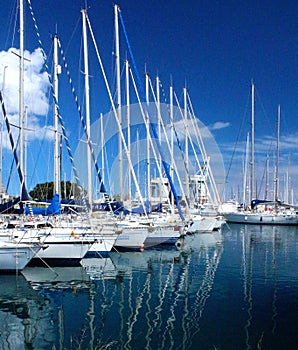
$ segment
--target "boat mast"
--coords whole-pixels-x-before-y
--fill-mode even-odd
[[[114,4],[115,28],[115,44],[116,66],[116,74],[117,96],[117,116],[119,121],[120,127],[122,127],[121,104],[121,96],[120,73],[120,52],[119,37],[118,14],[119,9],[118,5]],[[119,131],[118,142],[119,167],[119,180],[120,200],[123,201],[123,169],[122,146],[122,142],[120,133]]]
[[[190,196],[189,185],[189,161],[188,138],[188,127],[187,125],[188,121],[187,114],[187,92],[186,88],[183,89],[184,95],[184,110],[185,130],[185,182],[186,194],[186,198],[188,201]]]
[[[265,187],[266,185],[265,190],[265,200],[269,199],[268,198],[269,188],[269,154],[267,154],[266,161],[266,178]]]
[[[139,131],[137,127],[136,134],[136,142],[137,158],[137,182],[140,183],[140,148],[139,150],[140,145],[139,140],[140,142],[139,137]]]
[[[171,140],[171,160],[170,175],[173,179],[174,173],[174,131],[174,120],[173,101],[173,85],[171,82],[170,91],[170,111],[171,129],[171,137],[170,142]],[[175,207],[174,206],[174,197],[172,191],[171,192],[171,199],[170,197],[171,204],[171,208]]]
[[[100,124],[101,138],[100,136],[101,142],[101,155],[102,153],[101,160],[101,168],[102,180],[104,184],[105,182],[105,174],[104,176],[105,170],[105,155],[104,138],[103,120],[103,115],[104,114],[100,113]]]
[[[0,133],[0,201],[1,203],[4,196],[5,192],[5,190],[3,185],[2,168],[3,170],[2,158],[2,154],[3,136],[3,124],[1,120],[0,126],[1,130],[0,131],[1,135]],[[5,76],[6,70],[8,67],[9,66],[5,65],[3,71],[2,91],[3,98],[4,97],[5,83]]]
[[[129,71],[129,63],[127,59],[125,63],[126,75],[126,108],[127,128],[127,152],[129,158],[131,155],[131,134],[130,115],[130,98]],[[131,173],[129,169],[128,176],[128,195],[130,204],[131,206]]]
[[[254,171],[255,173],[254,166],[254,117],[255,119],[254,112],[255,112],[254,109],[255,108],[254,103],[254,84],[252,81],[251,92],[251,137],[251,176],[250,201],[250,203],[255,196],[255,192],[254,187],[255,176]]]
[[[274,189],[274,193],[275,195],[274,197],[276,204],[278,200],[278,190],[279,170],[279,151],[280,133],[280,105],[278,105],[277,124],[277,138],[276,157],[276,166],[274,184],[275,184]]]
[[[156,94],[158,119],[158,138],[160,145],[161,143],[161,117],[160,100],[160,81],[158,75],[156,78]],[[159,166],[162,167],[161,155],[159,153]],[[163,183],[163,181],[161,184],[162,187]]]
[[[243,202],[246,206],[247,196],[247,186],[248,174],[247,176],[248,171],[247,171],[249,155],[249,132],[247,135],[246,146],[245,159],[244,170],[244,174],[243,191]]]
[[[54,51],[53,55],[54,61],[54,70],[53,85],[55,98],[54,111],[54,194],[58,194],[60,199],[61,193],[61,184],[60,180],[61,176],[60,171],[60,166],[59,147],[58,114],[58,105],[57,107],[58,99],[58,76],[61,72],[61,68],[58,63],[58,36],[54,35],[53,39],[54,43]]]
[[[290,157],[288,157],[288,162],[287,167],[286,178],[285,195],[285,202],[288,203],[289,203],[289,194],[290,178],[289,172],[290,166]]]
[[[22,190],[26,183],[25,178],[26,174],[24,172],[24,137],[23,133],[24,113],[24,5],[23,0],[19,0],[19,13],[20,29],[19,27],[20,33],[20,41],[19,64],[19,128],[20,126],[19,136],[20,142],[19,147],[20,169],[23,174],[23,183],[20,184],[20,188],[21,200],[22,198]]]
[[[160,81],[158,75],[156,78],[156,99],[157,111],[158,135],[158,139],[160,145],[161,143],[161,119],[160,100]],[[159,180],[159,190],[160,202],[162,202],[162,196],[164,192],[164,182],[163,177],[161,172]],[[158,165],[161,170],[162,166],[162,163],[161,156],[159,153],[159,161],[158,159],[159,164],[160,165]]]
[[[150,124],[148,110],[147,108],[146,113],[146,141],[147,161],[147,198],[150,202],[151,198],[151,178],[150,174],[151,170],[150,155]],[[146,75],[146,80],[145,84],[146,90],[146,102],[149,109],[149,76],[147,72]]]
[[[92,183],[91,164],[91,160],[90,137],[90,107],[89,84],[89,77],[88,54],[87,35],[86,26],[86,22],[87,10],[82,10],[83,32],[84,59],[84,66],[85,88],[85,106],[86,120],[87,154],[87,165],[88,187],[88,200],[90,207],[91,212],[92,210]]]

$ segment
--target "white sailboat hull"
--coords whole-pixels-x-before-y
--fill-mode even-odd
[[[114,245],[116,249],[121,250],[139,250],[144,248],[144,243],[148,234],[148,230],[147,227],[135,226],[122,226],[121,225],[122,231],[118,236],[116,240]]]
[[[73,239],[64,239],[53,237],[48,238],[43,242],[48,246],[46,250],[42,250],[36,255],[36,259],[38,258],[46,260],[58,260],[62,261],[73,260],[81,260],[86,254],[93,244],[89,242],[91,241],[86,241],[79,238],[77,240]]]
[[[55,261],[60,263],[74,261],[79,261],[84,257],[95,241],[94,237],[84,236],[79,233],[85,232],[83,228],[82,232],[79,230],[73,231],[67,228],[53,227],[55,228],[49,227],[39,228],[35,227],[33,228],[29,228],[22,230],[12,230],[11,234],[13,234],[14,238],[22,242],[31,243],[42,243],[47,246],[47,249],[41,249],[34,259],[35,263],[40,259],[48,261]]]
[[[202,217],[200,216],[196,218],[194,215],[187,229],[187,233],[190,234],[191,234],[199,232],[212,232],[216,227],[217,229],[217,218],[213,217]]]
[[[90,248],[85,256],[85,258],[93,256],[107,256],[108,254],[112,249],[118,237],[118,235],[102,235],[100,236],[94,236],[95,240],[95,241]]]
[[[159,225],[151,227],[150,226],[149,230],[148,235],[145,241],[145,246],[153,245],[166,244],[175,244],[181,236],[181,232],[182,228],[180,226],[176,225]]]
[[[5,242],[0,242],[0,271],[11,272],[19,270],[19,271],[23,270],[36,254],[40,250],[40,246],[36,246],[31,244],[22,244],[24,243],[19,244],[10,242],[9,243]]]
[[[232,223],[252,224],[267,225],[298,225],[298,215],[293,213],[271,213],[263,212],[265,213],[235,212],[232,212],[224,214],[226,221]]]

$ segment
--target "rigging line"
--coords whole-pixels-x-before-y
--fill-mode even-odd
[[[40,142],[38,151],[37,156],[34,160],[33,165],[34,163],[33,169],[31,175],[31,180],[29,184],[28,183],[29,189],[31,184],[32,186],[33,179],[37,173],[38,169],[38,167],[37,165],[40,158],[43,153],[43,146],[45,143],[46,137],[47,132],[51,131],[50,128],[45,127],[44,130],[42,141]],[[47,155],[50,156],[50,153]],[[28,176],[25,177],[28,178]],[[49,170],[49,165],[48,167]],[[47,163],[49,164],[49,162]],[[32,157],[32,154],[31,155]]]
[[[23,201],[28,200],[29,198],[26,187],[24,179],[24,176],[20,167],[20,164],[18,158],[16,147],[14,143],[13,137],[10,126],[9,120],[8,120],[5,108],[4,101],[2,96],[2,92],[0,90],[0,101],[2,109],[3,115],[6,125],[11,145],[12,150],[16,164],[19,177],[21,186],[21,196],[20,200]]]
[[[94,152],[90,135],[88,135],[87,128],[83,118],[83,116],[81,112],[81,108],[78,102],[78,97],[75,90],[70,73],[66,59],[61,45],[60,40],[58,40],[58,44],[60,51],[61,56],[63,61],[66,72],[73,96],[82,126],[86,137],[86,141],[91,152],[92,159],[96,170],[96,174],[99,182],[100,188],[100,192],[106,194],[106,190],[102,179],[96,158]]]
[[[86,13],[86,17],[88,25],[96,52],[96,53],[98,60],[103,76],[103,77],[108,94],[115,119],[121,138],[122,143],[125,151],[125,154],[128,155],[129,154],[127,144],[122,131],[121,124],[118,118],[116,109],[115,104],[113,100],[111,91],[103,65],[99,52],[97,45],[91,25],[91,24],[87,15]],[[145,208],[144,202],[141,193],[139,185],[134,171],[133,166],[131,159],[131,157],[127,157],[127,158],[129,165],[133,178],[139,198],[140,201],[143,208]]]
[[[13,158],[11,163],[10,172],[9,170],[9,175],[6,187],[6,191],[8,194],[8,191],[9,187],[12,174],[12,172],[14,164],[15,159]],[[17,148],[18,148],[19,142],[19,135],[18,137],[16,147]]]
[[[272,130],[272,123],[274,126],[274,122],[273,124],[272,122],[269,118],[267,113],[266,112],[264,105],[262,102],[261,97],[258,91],[258,88],[257,90],[255,86],[254,90],[255,88],[255,95],[257,100],[258,98],[258,102],[261,107],[263,113],[266,120],[267,121],[271,131],[272,135],[276,134],[275,133],[273,128]]]
[[[79,15],[73,31],[71,35],[65,50],[65,52],[66,54],[70,46],[72,40],[76,31],[78,26],[79,26],[81,16]]]
[[[45,69],[48,77],[53,98],[55,103],[57,107],[57,115],[61,126],[62,132],[66,145],[67,150],[72,167],[72,170],[83,201],[86,216],[89,218],[89,214],[88,210],[85,196],[84,191],[79,179],[77,170],[74,161],[69,141],[64,124],[62,117],[60,113],[60,109],[58,103],[54,90],[52,79],[48,69],[47,60],[43,46],[41,40],[39,30],[36,21],[32,6],[31,5],[31,1],[27,0],[28,2],[32,19],[33,20],[36,33],[41,50],[43,56]]]
[[[172,125],[176,139],[178,147],[181,153],[181,155],[184,165],[185,168],[187,169],[186,165],[184,152],[182,148],[182,147],[178,134],[177,130],[175,126],[174,120],[171,120],[172,124]],[[178,108],[180,112],[180,114],[182,114],[180,106],[178,102],[178,99],[176,94],[174,91],[174,94],[176,101],[178,104]],[[168,113],[170,114],[169,108],[167,103],[166,106],[167,104]],[[163,95],[165,96],[164,90],[162,86]],[[166,97],[165,100],[166,102]],[[189,177],[189,174],[188,175]]]
[[[160,144],[155,126],[151,121],[152,119],[149,112],[148,108],[146,103],[146,106],[149,117],[150,126],[155,139],[156,144],[162,159],[162,163],[164,168],[171,187],[172,192],[174,196],[178,210],[180,216],[182,221],[185,221],[185,219],[180,205],[178,196],[171,176],[169,170],[169,168],[163,156],[163,152]],[[118,7],[120,21],[122,26],[127,45],[130,56],[132,60],[133,65],[136,72],[139,87],[141,91],[141,95],[144,103],[146,100],[146,96],[143,85],[141,81],[132,50],[127,34],[126,30],[120,9]]]
[[[247,113],[248,105],[249,104],[250,92],[247,97],[247,99],[244,114],[243,112],[242,121],[240,127],[238,131],[237,137],[234,146],[231,158],[228,167],[224,183],[226,184],[228,181],[229,176],[231,169],[233,161],[236,151],[241,133],[244,125],[245,117]]]
[[[33,163],[34,165],[33,170],[31,174],[31,180],[29,184],[27,181],[27,185],[30,189],[30,187],[32,184],[34,178],[37,173],[38,169],[38,164],[40,157],[42,153],[43,145],[45,144],[46,138],[46,134],[49,132],[54,132],[52,128],[50,127],[48,123],[49,117],[48,118],[49,113],[49,111],[46,116],[45,123],[43,129],[43,138],[42,136],[41,141],[39,144],[39,151],[36,158],[34,158],[34,162]],[[46,97],[47,95],[48,103],[49,103],[50,98],[51,94],[50,87],[45,95]],[[53,43],[49,51],[49,55],[50,55],[53,47]],[[34,131],[36,130],[28,129],[30,131]],[[28,182],[28,173],[26,176]],[[48,164],[48,169],[49,169],[49,165]],[[46,177],[49,178],[49,176]],[[47,163],[50,164],[49,162]]]
[[[262,188],[265,180],[266,170],[266,166],[264,166],[262,175],[260,185],[258,186],[257,197],[258,198],[260,197],[261,191]]]
[[[207,175],[210,180],[213,194],[215,196],[216,202],[218,205],[221,201],[217,188],[217,187],[210,164],[209,158],[207,154],[199,124],[199,118],[196,117],[192,103],[189,95],[187,91],[187,96],[190,110],[191,122],[193,126],[197,142],[203,158],[205,167],[207,163]],[[211,198],[210,193],[209,186],[207,186],[207,182],[206,177],[203,173],[204,178],[204,182],[206,186],[208,193],[209,198]],[[200,165],[200,173],[202,173],[202,168],[200,163],[198,162],[199,167]],[[212,203],[214,206],[214,198],[212,198]],[[192,143],[192,139],[190,138],[191,143]],[[196,157],[196,153],[194,149],[195,155]]]
[[[256,88],[255,89],[256,98],[258,98],[258,101],[260,105],[264,115],[270,127],[271,133],[274,134],[273,130],[271,126],[272,124],[269,119],[264,106],[261,99],[260,95]],[[258,190],[257,197],[259,197],[261,192],[261,189],[263,185],[266,172],[266,167],[264,167],[263,170],[263,174],[261,178],[261,183]],[[272,137],[271,140],[270,144],[269,144],[267,152],[268,154],[272,152],[274,140],[274,137]]]
[[[197,164],[199,167],[199,172],[203,177],[204,184],[208,194],[208,198],[211,200],[212,199],[212,203],[214,206],[214,198],[212,198],[211,194],[209,188],[209,186],[207,186],[207,177],[208,175],[210,179],[210,164],[208,158],[208,156],[203,154],[202,150],[202,146],[204,150],[203,140],[201,138],[201,145],[198,141],[198,137],[197,137],[196,138],[201,152],[203,157],[204,157],[204,162],[203,166],[201,165],[193,142],[189,131],[188,122],[187,124],[183,118],[184,125],[185,123],[190,143],[196,160]],[[189,114],[190,112],[191,119],[190,119],[196,135],[197,136],[196,132],[199,128],[197,124],[197,123],[194,122],[194,116],[193,111],[188,110]],[[202,171],[207,167],[207,171]],[[192,190],[195,192],[195,189]]]
[[[182,159],[183,157],[184,166],[188,177],[190,180],[190,176],[188,168],[186,162],[185,157],[185,153],[182,149],[182,145],[181,144],[177,133],[175,128],[174,126],[175,133],[177,140],[179,140],[179,145],[178,143],[179,148],[182,153]],[[184,119],[182,110],[177,97],[176,93],[174,91],[174,96],[177,104],[178,106],[179,112],[180,112],[183,123],[185,125],[186,123]],[[190,135],[185,134],[185,137],[187,137]],[[188,128],[187,129],[188,131]]]
[[[208,158],[202,135],[200,129],[199,125],[197,123],[195,124],[196,128],[195,131],[198,131],[194,134],[196,134],[196,138],[200,148],[202,155],[205,161]],[[187,99],[190,107],[189,108],[190,110],[191,120],[198,119],[196,116],[188,91],[187,92]]]
[[[7,33],[7,34],[5,42],[5,49],[8,48],[8,44],[11,28],[13,24],[11,23],[14,23],[13,29],[12,40],[10,47],[14,47],[13,43],[15,35],[17,22],[17,13],[18,15],[17,6],[17,1],[14,1],[14,3],[11,9],[9,16],[9,22],[7,30],[4,31]]]
[[[148,124],[146,123],[146,119],[142,104],[138,92],[135,80],[131,68],[130,70],[129,68],[131,77],[133,84],[133,85],[136,95],[140,108],[141,112],[144,122],[146,130],[146,131],[149,135],[149,143],[154,156],[154,159],[157,160],[157,156],[156,151],[154,147]],[[158,161],[156,164],[159,174],[159,175],[162,179],[162,170]],[[167,200],[169,201],[169,197]]]
[[[178,133],[176,129],[174,120],[171,120],[172,125],[171,125],[173,129],[177,143],[179,149],[181,154],[182,160],[184,165],[184,169],[186,170],[187,175],[190,181],[190,175],[186,165],[185,154],[182,148],[182,146],[179,138]],[[174,95],[177,105],[178,103],[178,108],[181,115],[183,116],[183,114],[180,107],[177,96],[174,90],[173,91]],[[186,199],[186,196],[183,189],[183,196],[185,200],[186,205],[188,206],[188,203]],[[170,115],[168,104],[167,103],[167,107],[169,115]],[[164,96],[166,95],[164,94],[163,94]],[[181,185],[180,187],[182,188]],[[162,90],[163,92],[163,89]],[[165,99],[166,101],[166,98]],[[182,118],[183,120],[183,117]],[[177,173],[177,170],[176,171]],[[178,177],[179,179],[179,176]]]
[[[189,206],[186,197],[181,180],[178,171],[174,157],[175,156],[171,153],[175,152],[171,149],[166,131],[164,123],[162,118],[160,119],[161,123],[168,149],[169,149],[171,158],[173,159],[173,169],[176,173],[177,175],[177,179],[179,183],[179,185],[183,195],[183,199],[185,200],[185,205],[186,203],[187,210],[189,210]],[[153,94],[154,103],[157,104],[157,100],[153,89],[152,82],[149,75],[148,76],[149,82],[151,90],[152,96]],[[168,104],[166,104],[166,105],[169,115],[171,115],[170,113]],[[171,126],[172,126],[174,122],[171,120],[170,120],[172,124]],[[171,198],[168,198],[168,202],[170,199]],[[170,205],[172,204],[170,203],[169,203]]]

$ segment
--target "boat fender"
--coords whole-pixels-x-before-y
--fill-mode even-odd
[[[76,239],[80,238],[78,237],[80,236],[76,235],[74,231],[71,231],[71,236]]]

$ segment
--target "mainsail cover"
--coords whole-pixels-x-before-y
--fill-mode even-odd
[[[28,204],[25,208],[25,214],[30,215],[28,214],[40,215],[44,215],[42,216],[49,215],[59,215],[60,213],[60,206],[59,195],[57,194],[55,194],[52,199],[50,205],[47,207],[32,207],[31,204],[29,208]]]

